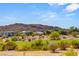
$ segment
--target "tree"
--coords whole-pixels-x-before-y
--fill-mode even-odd
[[[30,32],[29,35],[30,36],[34,36],[34,32]]]
[[[77,38],[78,32],[74,31],[76,32],[72,32],[72,34],[75,38],[76,36]]]
[[[79,32],[79,29],[76,27],[72,26],[71,28],[70,26],[69,33],[72,34],[74,32]]]
[[[18,32],[16,35],[17,36],[25,36],[25,34],[21,33]]]
[[[53,32],[49,35],[50,39],[57,40],[59,39],[59,35],[61,35],[56,31]]]
[[[68,30],[64,29],[62,30],[60,30],[59,33],[63,35],[68,35]]]
[[[48,30],[47,30],[45,32],[44,30],[44,35],[48,35],[52,32]]]

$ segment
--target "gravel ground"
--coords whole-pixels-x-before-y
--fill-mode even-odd
[[[62,53],[66,51],[60,51],[56,53],[52,53],[49,51],[24,51],[26,52],[20,51],[0,51],[0,56],[60,56],[61,52]],[[79,49],[76,49],[77,53],[79,53]]]
[[[61,53],[52,53],[49,51],[27,51],[23,52],[15,51],[0,51],[0,56],[56,56],[60,54]]]

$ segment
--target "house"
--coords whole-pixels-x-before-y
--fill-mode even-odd
[[[43,35],[43,32],[34,32],[35,35]]]
[[[30,35],[34,32],[30,31],[22,31],[21,33],[23,34]]]
[[[17,33],[13,31],[7,31],[6,32],[2,32],[1,31],[0,36],[13,36]]]

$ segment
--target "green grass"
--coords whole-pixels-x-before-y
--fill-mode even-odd
[[[46,50],[44,49],[48,50],[48,46],[51,41],[51,43],[55,42],[59,47],[60,42],[62,41],[67,43],[69,47],[73,44],[71,43],[75,41],[78,43],[79,43],[79,39],[74,39],[76,40],[70,39],[58,40],[43,40],[42,38],[41,43],[37,42],[40,40],[34,40],[30,42],[26,42],[18,41],[20,42],[12,41],[12,42],[16,43],[17,46],[21,48],[26,48],[24,47],[28,48],[27,47],[31,48],[27,50],[31,50],[34,51],[39,50]],[[3,41],[2,44],[5,44]],[[38,47],[36,44],[38,44],[39,43]],[[0,50],[2,48],[1,46]],[[41,44],[42,44],[42,45],[41,46]]]
[[[71,42],[75,40],[69,39],[64,39],[66,40],[42,40],[42,43],[45,44],[49,44],[50,42],[54,42],[58,44],[62,41],[63,41],[70,45],[73,43]],[[14,42],[18,45],[17,46],[23,47],[22,46],[28,45],[27,46],[31,47],[32,44],[36,43],[36,40],[34,40],[30,42],[20,42],[22,41],[18,42]],[[79,39],[78,39],[75,41],[79,42]]]
[[[16,46],[22,46],[26,45],[26,42],[14,42],[18,45]]]

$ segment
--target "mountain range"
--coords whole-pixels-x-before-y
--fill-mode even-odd
[[[20,23],[16,23],[14,24],[7,25],[3,26],[0,26],[0,32],[5,31],[39,31],[52,30],[57,30],[62,28],[55,26],[51,26],[39,24],[26,24]]]

